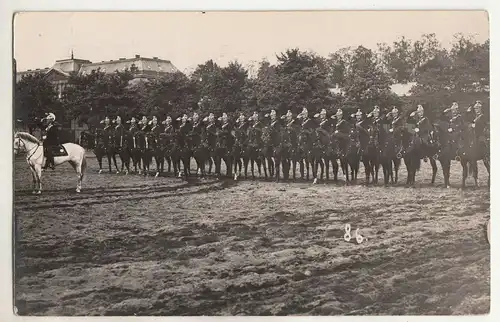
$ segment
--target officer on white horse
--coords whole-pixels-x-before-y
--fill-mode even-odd
[[[53,147],[59,145],[59,139],[60,125],[54,121],[57,119],[53,113],[48,113],[43,120],[47,123],[47,127],[45,129],[45,135],[42,137],[44,150],[44,154],[46,158],[46,161],[42,169],[45,170],[49,167],[54,170],[55,168],[53,153]]]

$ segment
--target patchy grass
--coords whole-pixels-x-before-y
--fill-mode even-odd
[[[31,176],[23,159],[15,162],[15,215],[17,226],[15,301],[21,315],[311,315],[486,314],[490,307],[490,251],[483,227],[489,217],[490,194],[487,187],[463,190],[430,186],[430,166],[425,164],[417,176],[417,188],[348,186],[331,184],[285,183],[205,179],[186,182],[175,178],[150,178],[96,173],[96,159],[89,159],[90,169],[81,194],[73,194],[76,178],[69,166],[62,166],[52,175],[45,173],[43,195],[31,196]],[[351,223],[353,234],[357,227],[368,240],[361,244],[343,241],[345,223]],[[452,185],[459,187],[461,171],[459,164],[453,164]],[[481,166],[480,182],[487,183],[485,171]],[[437,182],[442,185],[442,175],[438,172]],[[407,173],[403,169],[400,178],[405,179]]]

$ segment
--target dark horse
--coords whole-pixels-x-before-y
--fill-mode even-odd
[[[262,123],[253,123],[248,129],[247,144],[244,151],[244,158],[245,178],[247,178],[248,163],[250,162],[252,175],[252,178],[255,179],[254,162],[257,166],[260,177],[261,173],[261,164],[260,151],[263,147],[262,136]]]
[[[234,169],[234,180],[237,180],[239,176],[241,176],[242,169],[243,165],[242,159],[244,158],[244,150],[247,143],[247,137],[248,123],[241,119],[237,121],[238,125],[234,128],[233,133],[234,138],[233,140],[234,144],[231,153],[233,159]]]
[[[231,131],[231,127],[229,123],[224,123],[219,127],[217,128],[216,141],[216,147],[214,153],[215,158],[214,159],[216,168],[215,169],[216,176],[222,176],[221,171],[221,162],[224,161],[226,168],[226,176],[231,177],[232,175],[232,157],[231,153],[233,146],[233,137]]]
[[[99,166],[99,173],[102,173],[103,169],[102,166],[102,161],[105,155],[108,158],[109,172],[112,173],[111,163],[111,159],[113,159],[118,172],[118,167],[116,163],[114,141],[112,135],[106,132],[102,129],[95,129],[95,133],[81,132],[81,140],[89,142],[93,141],[93,151],[96,156]]]
[[[121,160],[121,173],[125,170],[125,174],[129,174],[130,170],[131,150],[133,142],[132,135],[129,131],[123,131],[123,133],[116,133],[116,138],[115,136],[116,141],[117,151]]]

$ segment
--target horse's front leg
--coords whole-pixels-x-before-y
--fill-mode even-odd
[[[465,189],[466,185],[466,181],[468,174],[468,163],[466,159],[465,161],[463,157],[461,160],[462,168],[463,168],[462,179],[462,189]]]
[[[35,190],[34,194],[41,194],[42,190],[42,181],[41,183],[42,170],[41,165],[35,164],[34,166],[34,170],[36,179]]]
[[[338,178],[339,166],[337,160],[337,156],[333,157],[331,161],[332,161],[332,169],[334,178],[334,182],[338,182]]]
[[[117,163],[116,156],[116,154],[113,150],[112,156],[114,164],[116,171],[117,174],[120,173]]]
[[[268,177],[267,172],[268,166],[270,170],[270,166],[271,168],[270,162],[267,166],[266,163],[266,159],[268,159],[264,156],[262,156],[261,159],[262,165],[264,172],[265,178],[267,179]]]
[[[106,154],[107,159],[108,161],[109,173],[112,173],[112,164],[111,159],[112,161],[112,156],[110,152],[108,151]]]
[[[432,175],[431,184],[432,186],[435,182],[435,180],[437,172],[437,165],[435,160],[433,159],[435,158],[430,157],[429,159],[432,169]]]
[[[279,182],[280,178],[280,168],[281,158],[278,156],[274,158],[275,164],[275,176],[276,182]]]

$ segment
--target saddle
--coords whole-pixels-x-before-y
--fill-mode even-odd
[[[68,154],[64,146],[62,145],[55,145],[53,146],[45,147],[45,151],[51,153],[51,154],[53,157],[57,157],[68,156]]]

